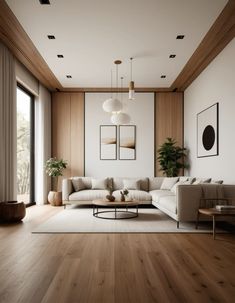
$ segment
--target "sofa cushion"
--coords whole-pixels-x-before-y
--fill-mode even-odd
[[[168,177],[164,178],[164,179],[160,189],[163,190],[170,190],[179,179],[178,177]]]
[[[86,187],[83,181],[82,182],[82,178],[73,178],[72,180],[72,184],[75,192],[76,190],[76,192],[84,189],[86,188]]]
[[[73,180],[80,179],[81,179],[82,183],[84,184],[84,188],[89,189],[91,189],[92,186],[91,177],[76,177],[78,176],[74,177],[71,178],[73,184]]]
[[[114,178],[113,179],[113,190],[116,191],[114,190],[119,190],[124,188],[123,180],[125,179],[126,181],[127,179],[134,180],[140,180],[140,190],[147,191],[149,190],[149,179],[147,178],[126,178],[116,177]]]
[[[165,177],[153,177],[155,178],[150,178],[149,181],[149,191],[155,190],[159,190]]]
[[[174,195],[172,196],[162,196],[159,200],[158,204],[162,205],[164,208],[173,213],[176,214],[177,212],[176,196]]]
[[[93,179],[92,177],[92,189],[107,189],[108,187],[108,180],[107,178],[103,179]]]
[[[179,179],[180,182],[183,182],[188,181],[189,177],[187,176],[180,176]]]
[[[91,189],[89,190],[83,190],[76,192],[72,193],[69,197],[69,201],[91,201],[97,199],[105,199],[106,195],[110,194],[108,190],[99,190]]]
[[[129,190],[128,198],[129,197],[131,199],[141,201],[151,201],[152,199],[151,195],[148,192],[139,190]],[[120,201],[121,196],[120,194],[120,190],[117,190],[113,192],[113,196],[115,196],[116,200]]]
[[[211,180],[211,183],[214,184],[223,184],[223,180]]]
[[[190,180],[186,180],[184,181],[179,181],[176,183],[174,185],[171,189],[171,190],[176,196],[176,193],[178,185],[188,185],[186,184],[191,185],[191,181]]]
[[[211,178],[196,178],[192,184],[194,185],[206,183],[210,183],[211,182]]]
[[[152,190],[154,191],[150,191],[149,194],[151,195],[152,199],[154,202],[158,202],[161,197],[166,196],[174,196],[174,193],[169,190]]]
[[[125,189],[132,190],[140,190],[140,180],[130,179],[123,179],[123,185]]]
[[[188,177],[188,182],[189,180],[191,185],[196,179],[195,177],[194,177]]]

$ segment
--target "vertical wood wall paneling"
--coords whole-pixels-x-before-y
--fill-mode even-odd
[[[71,170],[70,172],[71,176],[83,176],[84,174],[84,146],[85,142],[84,133],[84,93],[71,93],[71,149],[71,155],[70,159],[71,163]]]
[[[183,93],[179,92],[173,92],[171,93],[156,93],[155,104],[155,131],[156,153],[161,144],[163,144],[167,137],[174,138],[179,146],[183,146]],[[156,156],[156,168],[155,172],[156,176],[161,176],[163,175],[159,168],[160,168],[157,159],[157,154]]]
[[[84,93],[62,93],[58,92],[52,94],[52,156],[60,159],[61,158],[68,161],[68,165],[67,169],[63,173],[63,177],[59,179],[59,189],[61,189],[61,182],[62,178],[67,177],[84,174]]]

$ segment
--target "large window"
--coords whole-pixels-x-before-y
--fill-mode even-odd
[[[23,201],[26,205],[30,205],[34,203],[34,97],[24,88],[18,84],[17,89],[17,201]]]

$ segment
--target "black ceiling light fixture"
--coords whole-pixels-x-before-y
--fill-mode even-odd
[[[50,1],[48,0],[39,0],[40,4],[43,5],[50,5]]]
[[[176,39],[184,39],[185,36],[183,35],[178,35],[177,34]]]
[[[170,56],[169,54],[169,58],[175,58],[177,56],[175,54],[171,54]]]
[[[55,39],[55,36],[53,35],[47,35],[48,39],[51,39],[49,40]]]
[[[166,75],[161,75],[161,78],[166,78]]]
[[[61,54],[58,54],[57,57],[59,58],[63,58],[65,57]]]
[[[67,78],[72,78],[72,76],[70,75],[66,75]]]

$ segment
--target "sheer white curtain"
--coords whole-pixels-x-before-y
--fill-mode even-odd
[[[6,47],[0,42],[0,201],[5,201],[16,200],[17,190],[16,186],[17,182],[16,171],[16,88],[15,65],[14,57]]]
[[[43,85],[39,84],[39,97],[35,101],[35,198],[37,205],[42,205],[47,203],[47,196],[50,189],[50,179],[45,173],[45,163],[47,159],[51,157],[51,94]]]

